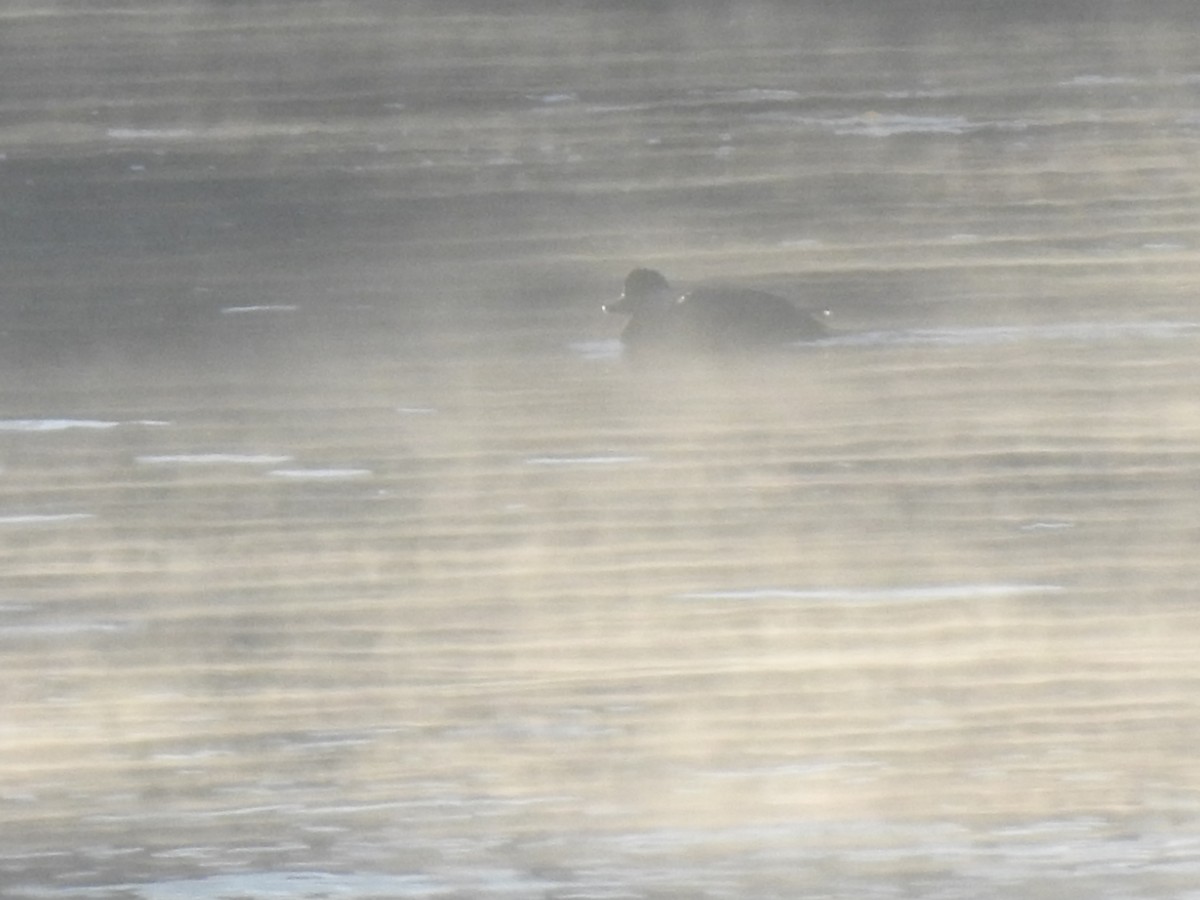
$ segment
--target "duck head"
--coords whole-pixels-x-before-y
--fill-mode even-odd
[[[632,315],[644,310],[666,307],[676,299],[665,277],[657,271],[644,268],[632,270],[625,279],[623,292],[619,299],[614,302],[604,304],[602,308],[605,313]]]

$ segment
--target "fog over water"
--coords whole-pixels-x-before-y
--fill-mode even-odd
[[[785,3],[60,2],[17,0],[0,11],[0,898],[19,900],[234,900],[280,898],[1200,897],[1200,561],[1200,302],[1200,20],[1192,3]],[[600,312],[634,266],[658,268],[681,289],[722,281],[831,311],[832,336],[753,357],[624,360],[620,318]]]

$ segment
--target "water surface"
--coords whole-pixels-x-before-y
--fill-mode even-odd
[[[56,900],[462,897],[1193,897],[1198,882],[1197,540],[1200,408],[1195,389],[1200,58],[1189,4],[1101,5],[913,12],[907,4],[502,4],[274,3],[50,4],[29,0],[0,13],[0,272],[0,879],[5,897]],[[832,309],[837,335],[758,359],[627,366],[601,306],[633,265],[655,265],[681,284],[733,280]]]

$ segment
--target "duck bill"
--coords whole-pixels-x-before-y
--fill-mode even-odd
[[[602,311],[611,314],[627,314],[629,311],[629,302],[625,294],[622,294],[616,301],[608,303],[602,304]]]

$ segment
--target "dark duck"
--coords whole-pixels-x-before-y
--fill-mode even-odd
[[[639,268],[629,273],[624,282],[624,290],[618,301],[603,305],[604,312],[629,316],[621,337],[624,346],[630,354],[661,351],[699,352],[739,352],[822,338],[830,334],[824,320],[827,313],[801,310],[784,298],[762,291],[718,286],[700,287],[681,295],[672,289],[664,276],[655,270]]]

